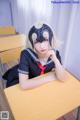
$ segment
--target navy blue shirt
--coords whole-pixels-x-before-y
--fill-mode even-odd
[[[33,78],[45,73],[50,72],[54,67],[55,69],[55,65],[54,61],[52,61],[50,57],[48,58],[47,62],[43,67],[41,64],[38,58],[38,56],[32,49],[28,48],[26,49],[24,49],[21,53],[19,64],[13,67],[6,72],[3,76],[3,78],[7,80],[7,87],[8,87],[17,83],[19,83],[19,80],[18,73],[26,74],[29,75],[29,79]],[[56,56],[60,62],[61,64],[61,58],[58,50],[54,50],[56,55]]]
[[[54,68],[55,68],[55,64],[54,63],[51,59],[50,56],[48,59],[46,65],[42,66],[38,58],[37,54],[31,49],[29,48],[26,49],[21,52],[21,54],[19,66],[18,72],[25,74],[28,74],[30,79],[31,78],[32,78],[40,75],[42,71],[43,68],[44,69],[43,73],[46,73],[50,71]],[[56,53],[56,55],[58,59],[60,62],[61,64],[61,58],[59,54],[59,51],[55,51]],[[42,67],[42,69],[40,68]]]

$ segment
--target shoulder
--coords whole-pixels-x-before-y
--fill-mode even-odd
[[[20,57],[21,58],[29,60],[27,59],[31,60],[30,59],[36,60],[37,59],[37,55],[32,49],[28,48],[27,48],[23,50],[22,51]]]
[[[30,52],[34,51],[29,48],[27,48],[21,51],[21,55],[25,56],[29,56],[30,54]]]
[[[22,50],[20,56],[20,61],[23,61],[21,62],[25,61],[26,63],[26,59],[28,62],[30,60],[30,56],[28,51],[28,47],[27,49]]]

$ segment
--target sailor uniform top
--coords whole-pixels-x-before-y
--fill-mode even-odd
[[[41,64],[39,60],[38,56],[32,49],[28,48],[26,49],[25,49],[21,52],[19,64],[16,65],[7,71],[3,76],[3,78],[7,80],[7,87],[14,85],[18,83],[19,83],[19,75],[18,75],[19,73],[28,75],[29,77],[29,79],[36,77],[40,75],[51,71],[55,68],[55,64],[53,60],[52,62],[52,59],[49,57],[46,64],[44,65]],[[58,50],[55,50],[56,56],[60,62],[61,64],[61,58]]]
[[[54,68],[55,68],[55,63],[51,60],[50,56],[48,59],[46,64],[42,66],[42,65],[39,60],[38,57],[38,56],[32,49],[28,48],[24,50],[21,52],[21,54],[20,61],[18,71],[20,73],[29,75],[29,78],[32,78],[40,75],[46,73],[50,71]],[[60,62],[61,64],[61,58],[59,54],[59,51],[58,50],[54,51],[56,52],[56,55],[58,59]]]

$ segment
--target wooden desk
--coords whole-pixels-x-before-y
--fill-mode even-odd
[[[67,78],[66,82],[61,82],[57,80],[55,80],[39,87],[31,90],[22,90],[19,85],[16,85],[12,87],[8,88],[4,90],[8,100],[10,106],[13,114],[15,118],[15,120],[55,120],[65,114],[79,106],[80,106],[80,82],[70,74],[67,71],[66,73]]]
[[[11,35],[16,34],[16,32],[15,27],[11,26],[3,26],[5,27],[0,27],[0,35],[8,35],[13,34]]]
[[[0,37],[0,52],[6,51],[12,49],[19,47],[25,46],[26,44],[26,36],[24,34],[21,34],[17,35],[4,37]]]

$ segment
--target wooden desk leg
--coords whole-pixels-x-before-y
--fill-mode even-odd
[[[80,105],[78,108],[77,116],[76,120],[80,120]]]

